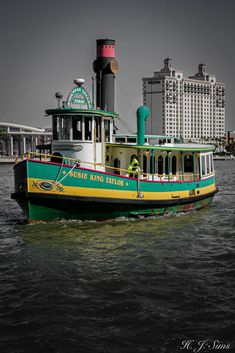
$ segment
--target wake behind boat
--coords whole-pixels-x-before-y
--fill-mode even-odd
[[[114,113],[114,79],[118,66],[115,56],[115,42],[111,40],[97,40],[97,58],[94,63],[94,69],[96,73],[96,107],[83,85],[85,80],[79,79],[74,81],[75,85],[68,96],[67,100],[61,106],[62,95],[57,92],[58,108],[46,110],[46,114],[52,117],[53,133],[53,139],[50,153],[29,153],[14,166],[15,190],[11,197],[19,203],[29,221],[63,219],[100,220],[124,216],[128,217],[139,216],[160,215],[171,212],[182,212],[200,208],[210,205],[217,190],[215,183],[215,177],[213,161],[213,155],[214,145],[182,144],[177,137],[145,135],[145,122],[149,114],[149,108],[143,105],[137,109],[137,134],[116,134],[116,128],[119,118],[118,114]],[[132,163],[135,159],[137,167]]]

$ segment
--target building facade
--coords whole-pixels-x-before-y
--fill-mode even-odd
[[[35,128],[22,125],[3,122],[0,122],[0,156],[5,156],[16,157],[21,155],[27,152],[35,152],[37,144],[47,144],[51,142],[52,134],[51,130]]]
[[[225,132],[225,85],[216,81],[216,76],[206,73],[204,64],[198,65],[198,72],[193,76],[186,78],[183,77],[183,72],[172,68],[170,58],[164,59],[164,67],[160,71],[154,72],[154,77],[143,78],[143,98],[144,104],[150,108],[151,114],[149,119],[147,119],[147,134],[159,134],[182,137],[186,140],[196,140],[223,137]]]

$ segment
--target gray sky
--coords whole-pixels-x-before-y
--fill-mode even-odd
[[[1,0],[0,23],[1,54],[0,59],[1,76],[0,107],[0,121],[11,122],[42,127],[51,125],[50,119],[44,117],[45,109],[56,107],[55,91],[63,92],[65,100],[73,84],[73,78],[81,77],[85,79],[87,89],[91,90],[92,63],[96,55],[96,39],[107,38],[116,40],[116,56],[120,67],[116,84],[116,110],[135,131],[135,112],[137,107],[142,104],[142,78],[151,75],[162,68],[164,58],[169,56],[172,60],[172,66],[184,72],[184,76],[195,74],[199,63],[205,63],[207,72],[216,75],[217,80],[226,84],[226,130],[235,130],[235,100],[234,96],[235,76],[233,67],[235,62],[234,36],[235,32],[235,0],[229,0],[92,0],[11,0],[5,1]]]

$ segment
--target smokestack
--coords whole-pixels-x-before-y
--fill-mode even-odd
[[[118,71],[118,63],[115,58],[115,40],[107,39],[99,39],[95,42],[97,42],[97,57],[93,64],[93,69],[96,74],[96,106],[101,109],[109,111],[114,112],[115,108],[114,107],[115,104],[114,99],[114,83],[115,75]]]

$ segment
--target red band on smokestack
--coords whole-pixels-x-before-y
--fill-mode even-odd
[[[115,56],[115,47],[112,45],[101,45],[97,47],[97,57],[109,57],[114,58]]]

